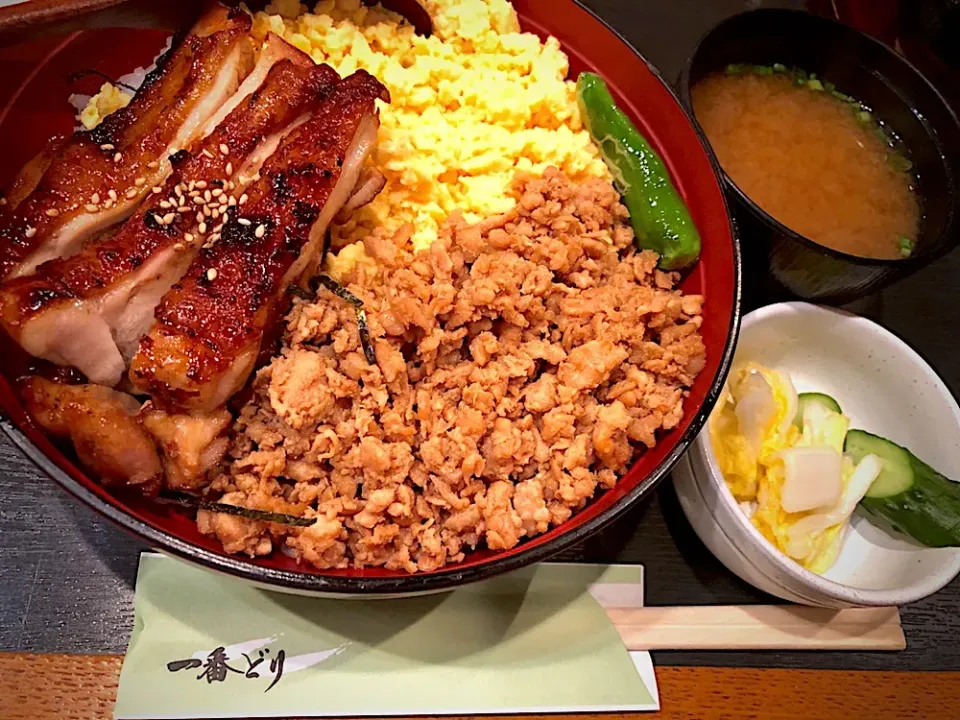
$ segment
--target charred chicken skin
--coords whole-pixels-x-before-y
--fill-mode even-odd
[[[42,264],[33,275],[17,278],[0,286],[0,322],[28,353],[61,365],[76,367],[94,382],[111,386],[117,385],[140,337],[150,328],[157,303],[186,270],[201,245],[217,242],[228,208],[237,205],[236,194],[276,148],[285,133],[303,121],[339,77],[329,66],[317,66],[305,55],[294,60],[287,58],[273,62],[261,85],[251,91],[219,125],[190,152],[183,150],[175,160],[173,172],[159,193],[151,193],[137,213],[109,237],[87,245],[76,255]]]
[[[290,133],[263,167],[259,179],[247,189],[247,202],[230,208],[218,243],[200,250],[183,279],[168,292],[157,308],[155,325],[145,337],[131,363],[129,377],[134,388],[150,395],[161,408],[173,411],[210,411],[221,406],[243,386],[254,366],[266,329],[277,321],[288,305],[287,290],[317,258],[328,225],[350,198],[360,180],[364,161],[374,146],[379,123],[375,100],[390,100],[386,89],[372,76],[360,70],[334,86],[309,121]]]
[[[31,274],[41,262],[74,254],[92,236],[129,216],[154,186],[162,183],[172,170],[170,156],[195,140],[214,113],[230,98],[251,68],[253,56],[248,36],[252,20],[247,13],[218,6],[205,15],[179,43],[160,59],[128,106],[114,112],[92,131],[77,132],[65,140],[56,140],[22,171],[0,220],[0,277],[8,278]]]

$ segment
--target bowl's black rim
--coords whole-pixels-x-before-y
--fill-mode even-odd
[[[523,567],[556,554],[588,537],[619,517],[646,495],[668,474],[696,438],[720,395],[731,366],[740,324],[742,296],[742,263],[737,229],[730,212],[720,167],[703,132],[677,94],[652,64],[616,30],[579,0],[570,1],[589,14],[629,48],[657,79],[688,119],[712,167],[726,214],[731,235],[734,271],[734,292],[727,338],[717,373],[704,399],[702,406],[672,450],[656,468],[634,488],[605,512],[543,544],[471,567],[449,569],[432,574],[359,578],[295,572],[266,567],[199,547],[141,521],[86,488],[54,463],[8,419],[0,420],[0,430],[41,470],[73,496],[120,527],[164,552],[212,570],[278,589],[316,594],[367,595],[417,594],[445,590]]]
[[[751,199],[718,164],[723,183],[752,214],[774,231],[822,255],[854,265],[908,272],[930,264],[953,250],[949,238],[958,232],[955,228],[958,208],[956,199],[951,204],[946,227],[933,244],[936,249],[926,252],[922,251],[907,258],[889,259],[867,258],[842,252],[818,243],[798,233],[772,217]],[[691,70],[704,42],[714,34],[748,16],[765,16],[802,17],[827,26],[832,26],[878,48],[913,73],[934,95],[944,108],[954,124],[956,132],[960,134],[960,120],[951,105],[923,73],[906,58],[878,40],[839,21],[804,11],[781,8],[761,8],[738,13],[727,18],[711,28],[701,36],[683,69],[679,84],[679,91],[684,109],[700,134],[705,135],[693,109],[690,82]],[[943,146],[936,133],[931,133],[925,118],[910,105],[895,86],[890,85],[913,114],[917,116],[928,131],[927,136],[935,146],[944,165],[949,182],[949,196],[956,198],[958,180],[949,168]]]

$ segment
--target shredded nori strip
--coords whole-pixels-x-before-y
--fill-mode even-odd
[[[373,365],[377,362],[369,331],[365,310],[361,307],[356,311],[359,334],[365,357],[369,364]]]
[[[205,510],[233,515],[253,520],[304,527],[314,524],[316,518],[307,518],[272,512],[250,509],[244,507],[209,501],[184,493],[172,491],[165,491],[157,500],[174,503],[186,507],[193,507]]]
[[[320,274],[315,278],[318,284],[326,288],[345,301],[357,308],[363,308],[363,302],[331,277],[325,274]]]
[[[136,94],[137,88],[127,84],[115,80],[108,75],[96,69],[84,69],[71,73],[68,77],[69,82],[73,83],[82,78],[93,75],[105,80],[116,86],[124,88]]]
[[[362,301],[332,278],[325,274],[319,274],[315,279],[318,284],[326,288],[353,306],[356,310],[356,314],[360,339],[365,358],[371,366],[376,364],[376,356],[373,348],[366,315]]]
[[[315,300],[316,296],[315,294],[295,284],[290,284],[287,289],[288,293],[294,296],[307,301]]]

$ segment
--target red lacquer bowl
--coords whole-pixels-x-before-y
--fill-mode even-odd
[[[76,498],[157,548],[190,561],[278,590],[323,594],[378,595],[422,593],[450,588],[540,561],[587,537],[623,513],[664,478],[698,433],[716,401],[729,368],[740,321],[740,252],[717,175],[718,167],[675,96],[654,69],[616,33],[586,9],[571,0],[513,0],[524,29],[542,36],[555,35],[569,56],[571,78],[583,70],[596,71],[608,81],[618,101],[665,160],[676,185],[689,206],[704,243],[701,259],[682,286],[686,292],[706,295],[702,333],[707,349],[707,363],[691,390],[683,422],[643,456],[616,485],[562,525],[507,552],[476,551],[463,562],[435,572],[413,575],[379,569],[322,571],[300,564],[278,552],[267,558],[250,559],[225,554],[217,542],[199,534],[190,513],[105,490],[29,421],[10,383],[25,370],[28,361],[9,339],[4,338],[0,401],[9,418],[1,424],[11,439],[46,473]],[[166,39],[160,31],[99,29],[20,45],[14,56],[19,69],[5,61],[0,91],[7,100],[0,112],[0,181],[7,182],[53,133],[68,131],[74,122],[65,98],[78,87],[67,76],[81,68],[97,68],[114,78],[150,61]],[[100,82],[92,79],[83,90],[92,91]]]

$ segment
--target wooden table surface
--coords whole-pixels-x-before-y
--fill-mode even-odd
[[[110,716],[120,662],[132,625],[132,599],[138,556],[145,546],[75,503],[3,439],[0,445],[0,718],[97,718]],[[744,652],[654,652],[665,718],[740,717],[960,717],[960,673],[938,671],[960,671],[960,583],[955,582],[939,594],[901,610],[908,647],[903,653]],[[570,561],[643,563],[647,570],[647,600],[651,605],[768,603],[775,601],[734,577],[706,550],[684,518],[670,483],[665,481],[654,495],[613,525],[562,557]],[[954,392],[960,391],[960,354],[955,350],[960,308],[953,295],[960,284],[960,255],[955,253],[880,295],[865,298],[857,307],[904,338],[931,361]],[[694,44],[707,28],[733,12],[761,6],[803,7],[803,0],[584,0],[659,67],[668,81],[673,81]]]
[[[960,673],[867,672],[734,668],[664,667],[657,669],[662,711],[655,716],[659,720],[698,720],[727,718],[741,720],[778,720],[788,718],[811,720],[829,720],[846,716],[854,718],[896,718],[900,720],[956,717],[956,709],[960,707]],[[0,655],[0,717],[4,720],[35,720],[46,717],[61,720],[89,720],[109,717],[113,706],[122,658],[118,655]],[[563,716],[609,720],[611,715]],[[619,717],[650,718],[647,713]],[[522,717],[532,720],[546,716],[530,715]]]

